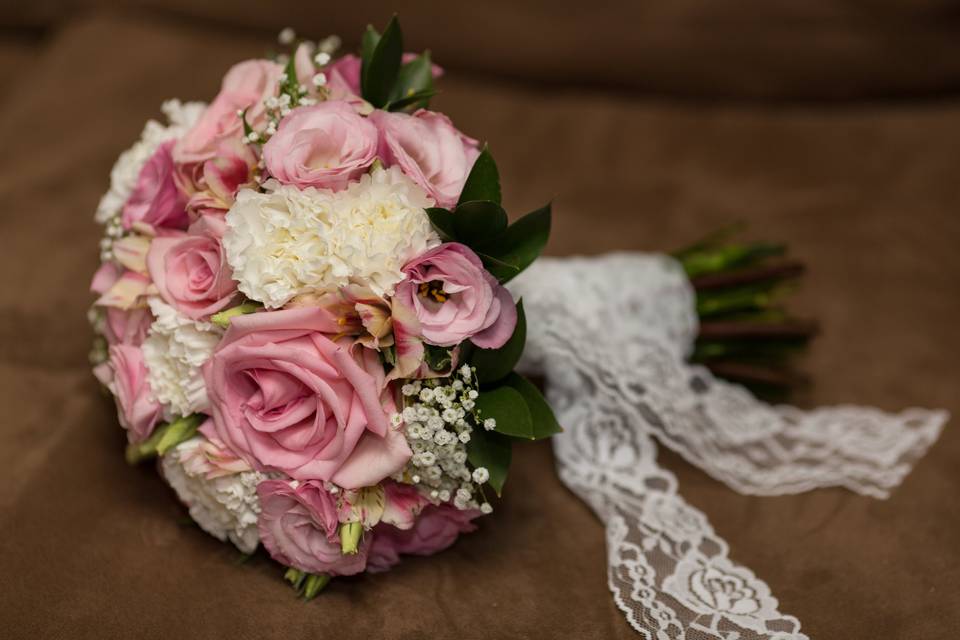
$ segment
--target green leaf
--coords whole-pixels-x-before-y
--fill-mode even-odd
[[[392,90],[396,82],[401,63],[403,48],[403,36],[398,22],[395,15],[391,20],[364,63],[361,64],[361,87],[362,97],[376,107],[382,107],[388,102]],[[370,43],[364,42],[364,50]]]
[[[426,107],[428,98],[434,95],[433,86],[432,64],[429,52],[425,52],[409,62],[401,66],[387,106],[387,110],[397,110],[408,107]]]
[[[421,108],[425,108],[429,99],[438,93],[432,89],[414,93],[399,99],[391,101],[383,108],[388,111],[400,111],[412,107]]]
[[[517,221],[497,236],[478,245],[476,250],[510,266],[507,270],[494,265],[487,269],[502,282],[506,282],[525,269],[539,256],[549,239],[551,224],[551,204],[546,205],[532,212]]]
[[[474,200],[487,200],[497,204],[501,204],[501,191],[499,173],[495,162],[486,145],[476,160],[466,180],[458,202],[460,204]]]
[[[499,260],[481,252],[477,252],[478,257],[480,257],[483,263],[485,268],[502,282],[504,282],[519,274],[520,270],[518,267]]]
[[[508,221],[507,214],[500,205],[494,202],[481,200],[467,202],[458,205],[451,216],[456,237],[462,242],[472,247],[477,246],[498,236],[507,228]]]
[[[443,371],[449,368],[452,362],[452,357],[450,349],[433,345],[425,344],[425,350],[424,354],[426,362],[431,369],[435,371]]]
[[[247,120],[247,113],[250,107],[243,109],[240,116],[242,123],[243,129],[243,133],[245,138],[255,131],[253,129],[250,125]]]
[[[480,384],[487,384],[498,381],[512,372],[521,356],[525,345],[526,337],[526,324],[522,301],[517,303],[517,323],[513,335],[503,346],[497,349],[487,349],[477,348],[472,351],[469,363],[476,367],[477,378]]]
[[[533,439],[543,439],[554,435],[563,431],[554,414],[552,409],[543,397],[538,388],[521,375],[512,372],[505,378],[504,383],[521,394],[526,403],[531,416],[533,428]]]
[[[381,347],[380,352],[381,356],[386,364],[390,365],[391,367],[396,365],[397,360],[396,351],[396,347],[393,345],[386,347]]]
[[[534,439],[534,434],[532,417],[525,401],[520,392],[510,386],[502,386],[492,390],[481,392],[476,400],[476,408],[480,415],[480,422],[490,418],[496,420],[495,431],[501,434],[513,437],[528,439]],[[482,423],[478,430],[483,429]]]
[[[456,240],[456,233],[454,229],[454,217],[452,212],[446,209],[437,207],[425,209],[434,228],[443,241],[447,242]]]
[[[511,450],[512,446],[510,439],[495,432],[489,432],[480,427],[472,432],[467,448],[468,460],[474,468],[485,467],[490,474],[488,482],[499,497],[500,496],[505,482],[511,461],[512,454]]]
[[[377,45],[381,38],[380,34],[373,26],[368,24],[361,39],[361,78],[366,75],[366,70],[369,62],[372,58]]]

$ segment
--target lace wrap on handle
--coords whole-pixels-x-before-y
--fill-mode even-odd
[[[742,387],[719,380],[703,367],[686,364],[698,330],[694,292],[680,265],[666,255],[612,254],[595,258],[541,259],[511,285],[515,296],[522,297],[531,330],[521,369],[545,376],[547,396],[566,432],[553,439],[561,481],[589,504],[607,527],[609,586],[631,625],[647,639],[781,640],[806,638],[796,618],[780,613],[768,586],[748,569],[729,561],[727,543],[717,536],[704,515],[678,496],[675,476],[657,465],[654,437],[715,478],[741,493],[767,495],[795,493],[818,487],[841,486],[872,497],[885,498],[938,436],[947,413],[914,409],[891,415],[872,408],[847,406],[809,410],[763,404]]]

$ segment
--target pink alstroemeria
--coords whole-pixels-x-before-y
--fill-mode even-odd
[[[366,287],[358,285],[349,285],[336,292],[324,294],[305,294],[297,297],[288,304],[289,308],[304,307],[319,307],[337,319],[340,335],[357,336],[357,344],[375,350],[394,348],[396,357],[394,368],[387,376],[386,381],[412,377],[431,377],[442,374],[431,371],[424,363],[424,347],[421,339],[419,322],[411,309],[394,301],[389,302]]]
[[[367,531],[382,522],[404,530],[412,528],[418,515],[430,502],[414,486],[387,480],[380,484],[360,489],[345,490],[340,493],[338,507],[338,518],[341,523],[360,522]]]
[[[249,464],[232,452],[217,438],[212,419],[208,418],[199,428],[201,436],[200,440],[195,447],[183,449],[179,459],[187,472],[192,475],[202,475],[209,480],[252,470]]]
[[[413,527],[417,517],[426,506],[430,503],[414,486],[395,482],[386,482],[384,486],[384,507],[381,522],[392,525],[400,529],[406,530]]]
[[[342,523],[360,523],[364,529],[370,529],[381,521],[384,511],[385,494],[383,486],[378,484],[368,487],[344,490],[339,493],[338,508],[338,520]]]
[[[121,274],[109,289],[105,291],[94,304],[98,306],[111,307],[126,310],[144,306],[146,297],[156,293],[156,289],[148,277],[138,272],[127,270]]]
[[[199,220],[212,219],[219,222],[234,203],[236,193],[243,187],[253,184],[257,159],[251,148],[239,140],[230,138],[220,143],[215,156],[202,162],[179,166],[176,176],[178,185],[188,196],[186,209],[191,221],[195,223]],[[216,223],[207,225],[213,229],[217,229],[223,226]]]
[[[394,347],[396,359],[393,370],[387,375],[387,381],[408,378],[424,379],[447,376],[457,364],[458,348],[452,349],[450,365],[439,371],[431,369],[425,362],[425,349],[421,334],[421,325],[413,309],[395,297],[389,302],[363,287],[350,285],[341,289],[341,295],[352,304],[366,333],[359,338],[358,342],[369,348]]]
[[[114,242],[112,246],[112,250],[115,258],[121,265],[130,270],[142,274],[147,274],[146,260],[146,256],[149,250],[151,241],[149,237],[141,235],[128,235]]]
[[[103,328],[104,337],[110,345],[121,344],[139,346],[145,338],[148,330],[153,321],[151,310],[141,302],[141,306],[125,309],[110,306],[106,307]],[[111,261],[102,264],[95,274],[91,283],[91,291],[102,296],[108,292],[115,285],[124,271]],[[95,370],[95,374],[100,380],[100,376]]]

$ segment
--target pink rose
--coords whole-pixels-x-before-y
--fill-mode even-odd
[[[177,164],[202,162],[215,156],[219,144],[226,139],[242,136],[242,123],[236,112],[247,109],[247,122],[255,128],[263,124],[265,109],[263,102],[268,97],[276,94],[279,80],[284,70],[281,66],[268,60],[256,59],[238,63],[229,70],[222,81],[221,90],[196,123],[177,143],[173,154]]]
[[[185,208],[186,199],[177,186],[174,176],[174,167],[172,151],[175,142],[171,140],[161,144],[140,170],[134,190],[122,210],[122,223],[125,229],[130,229],[136,224],[145,225],[155,230],[163,228],[178,229],[186,228],[188,220]]]
[[[406,277],[396,288],[395,297],[413,310],[420,323],[422,335],[426,341],[439,346],[454,346],[468,338],[479,348],[499,348],[512,336],[517,320],[516,309],[511,295],[483,266],[479,257],[466,246],[458,243],[446,243],[435,248],[408,263],[403,270]]]
[[[416,520],[412,528],[404,530],[385,524],[378,525],[373,531],[373,541],[368,553],[367,569],[372,572],[385,571],[399,562],[399,554],[423,555],[423,556],[435,554],[451,546],[460,534],[470,532],[477,528],[472,521],[481,514],[477,510],[462,511],[446,504],[436,506],[427,506]]]
[[[336,499],[317,481],[300,482],[294,489],[290,482],[282,480],[268,480],[260,483],[257,488],[261,509],[258,526],[261,541],[272,557],[281,564],[312,573],[335,575],[352,575],[364,570],[371,537],[366,536],[355,555],[342,555],[339,536]]]
[[[467,177],[479,153],[477,141],[460,133],[445,115],[421,109],[412,115],[382,111],[373,112],[369,119],[375,123],[380,133],[380,157],[387,166],[398,165],[406,175],[419,185],[436,201],[438,206],[449,208],[454,206],[458,200]]]
[[[307,307],[251,314],[233,319],[227,333],[203,369],[218,438],[260,471],[280,471],[300,480],[328,480],[348,489],[373,485],[401,469],[412,454],[403,435],[390,427],[388,415],[396,411],[391,389],[386,385],[383,367],[375,351],[353,345],[349,337],[331,338],[340,328],[336,317],[323,309]]]
[[[128,345],[115,345],[110,348],[110,367],[112,378],[108,383],[117,403],[120,423],[127,430],[128,440],[132,443],[139,443],[149,437],[160,418],[161,408],[153,397],[146,378],[147,372],[140,348]]]
[[[150,275],[162,298],[184,315],[193,319],[204,319],[228,306],[236,294],[236,287],[220,241],[209,235],[178,234],[154,238],[147,256],[147,264]]]
[[[366,171],[376,158],[377,148],[377,131],[373,124],[358,114],[348,103],[341,101],[325,101],[316,105],[296,108],[281,121],[278,131],[263,147],[263,157],[269,173],[280,182],[301,188],[312,187],[339,190],[345,188],[350,181]]]

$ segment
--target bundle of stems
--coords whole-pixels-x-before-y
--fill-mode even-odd
[[[805,349],[819,329],[814,320],[794,317],[783,304],[795,289],[806,268],[802,262],[788,257],[786,245],[761,242],[737,243],[729,239],[739,227],[725,229],[673,254],[683,266],[696,291],[700,330],[691,360],[706,366],[716,375],[745,385],[759,395],[772,399],[785,397],[791,389],[806,384],[807,380],[791,365],[794,358]]]

